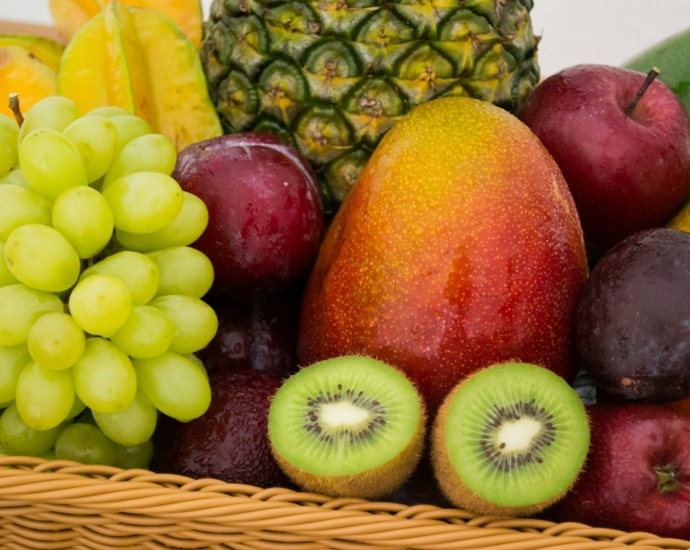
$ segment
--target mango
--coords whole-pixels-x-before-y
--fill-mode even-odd
[[[153,9],[173,19],[181,28],[198,50],[201,42],[203,13],[199,0],[120,0],[120,2],[136,7]],[[110,0],[50,0],[50,8],[54,23],[60,34],[68,41],[76,34],[87,21],[102,12],[110,2]]]
[[[647,74],[655,66],[660,72],[658,79],[665,83],[680,99],[690,114],[690,28],[689,28],[652,46],[648,49],[640,53],[622,65],[626,68]]]
[[[206,82],[197,51],[173,20],[153,10],[135,8],[113,1],[103,12],[89,20],[72,39],[63,56],[57,81],[58,94],[69,98],[78,106],[82,114],[107,105],[121,107],[145,120],[155,133],[160,133],[172,140],[178,151],[190,144],[221,135],[222,131],[217,114],[208,94]]]
[[[301,366],[349,353],[367,355],[401,368],[422,392],[432,416],[446,395],[459,380],[485,366],[509,360],[539,364],[572,381],[574,374],[572,320],[577,294],[589,274],[581,226],[571,195],[557,164],[529,129],[513,116],[491,104],[468,98],[455,97],[434,100],[411,111],[382,140],[329,228],[305,292],[300,321],[298,352]]]
[[[17,46],[23,48],[54,71],[58,72],[61,57],[64,51],[64,46],[52,40],[45,38],[31,35],[17,34],[0,35],[0,47],[13,46]]]
[[[42,62],[28,50],[15,45],[0,47],[0,113],[12,117],[14,116],[8,105],[9,94],[19,93],[21,109],[26,112],[39,100],[55,94],[56,86],[56,75],[55,71]]]

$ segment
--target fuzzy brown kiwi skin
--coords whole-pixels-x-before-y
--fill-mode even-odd
[[[564,497],[574,484],[576,478],[566,490],[549,500],[532,505],[512,507],[499,505],[484,499],[475,493],[464,484],[453,466],[445,439],[445,429],[448,412],[453,399],[464,383],[481,372],[480,370],[464,379],[446,396],[435,420],[431,434],[431,458],[434,475],[441,490],[448,500],[461,509],[484,516],[497,516],[518,517],[531,516],[545,509]]]
[[[334,497],[342,497],[374,499],[384,496],[396,490],[405,483],[415,469],[423,454],[426,431],[426,410],[424,402],[415,385],[420,409],[419,421],[416,430],[406,447],[395,457],[386,463],[374,469],[356,474],[337,476],[328,476],[313,474],[304,470],[297,468],[285,460],[271,444],[271,450],[276,461],[286,475],[295,483],[304,490]]]

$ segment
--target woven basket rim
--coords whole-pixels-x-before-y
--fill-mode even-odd
[[[264,488],[228,483],[210,478],[196,480],[179,475],[154,473],[147,470],[124,470],[114,467],[85,465],[70,461],[0,455],[0,542],[3,548],[214,548],[310,549],[378,550],[383,548],[525,550],[552,548],[579,550],[619,548],[633,546],[638,549],[690,549],[690,541],[663,538],[647,533],[627,533],[616,529],[596,528],[578,523],[556,523],[542,519],[486,517],[460,510],[423,504],[414,506],[352,498],[335,498],[283,488]]]

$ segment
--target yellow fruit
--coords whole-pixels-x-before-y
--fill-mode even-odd
[[[0,35],[0,47],[15,46],[21,47],[28,51],[35,57],[56,72],[58,71],[61,57],[64,50],[64,46],[52,40],[37,36],[13,34],[11,35]]]
[[[688,203],[680,211],[668,224],[667,227],[678,229],[690,233],[690,203]]]
[[[120,2],[136,7],[153,9],[173,19],[182,29],[198,50],[201,42],[202,9],[199,0],[120,0]],[[62,36],[69,40],[73,37],[86,22],[100,13],[108,6],[111,0],[50,0],[50,8],[56,27]]]
[[[55,94],[56,87],[55,83],[56,73],[27,50],[18,46],[0,47],[0,114],[14,116],[8,106],[8,98],[11,93],[19,93],[22,111],[27,112],[35,103],[44,98]]]
[[[92,18],[75,36],[65,51],[57,81],[58,93],[73,100],[83,114],[106,105],[121,107],[148,122],[154,132],[162,134],[172,140],[178,151],[190,144],[221,135],[222,129],[215,110],[209,98],[205,78],[196,49],[173,20],[155,11],[130,7],[117,2],[111,2],[103,13]]]

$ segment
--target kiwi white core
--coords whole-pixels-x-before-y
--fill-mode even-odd
[[[321,418],[324,423],[336,428],[348,426],[354,427],[369,421],[372,417],[368,411],[348,402],[341,402],[339,403],[332,403],[325,405],[321,408]]]
[[[541,430],[541,423],[529,418],[522,418],[516,421],[504,423],[497,435],[497,440],[503,453],[525,450],[529,448],[534,438]]]

